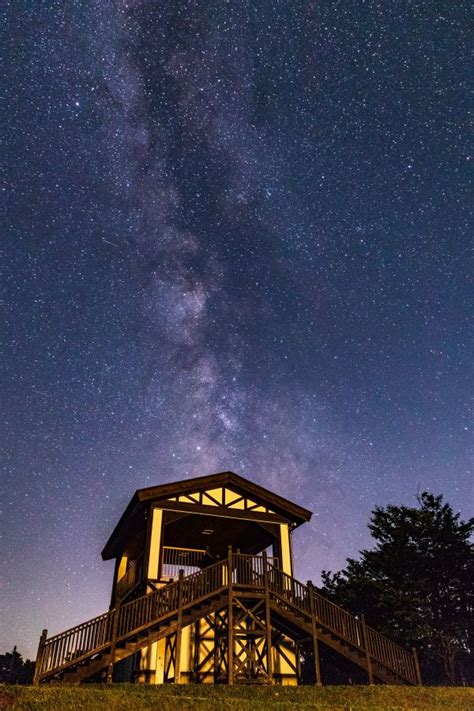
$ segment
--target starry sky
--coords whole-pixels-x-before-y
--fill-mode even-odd
[[[465,516],[473,515],[471,403],[472,385],[470,314],[467,102],[467,3],[426,0],[67,0],[5,0],[0,11],[8,25],[2,48],[8,72],[2,145],[6,168],[2,181],[1,296],[2,327],[0,439],[2,443],[1,653],[17,644],[23,655],[33,655],[43,626],[55,633],[101,612],[108,607],[113,564],[100,561],[102,547],[135,488],[231,469],[315,511],[313,519],[295,534],[297,578],[318,580],[321,569],[339,569],[368,542],[367,521],[374,504],[414,503],[419,489],[442,493]]]

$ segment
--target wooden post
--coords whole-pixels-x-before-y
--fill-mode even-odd
[[[200,646],[200,638],[201,634],[200,625],[200,621],[199,619],[194,622],[194,643],[193,666],[191,678],[191,682],[198,683],[199,677]]]
[[[233,586],[232,582],[233,564],[232,546],[228,546],[228,558],[227,562],[228,574],[228,661],[228,685],[233,685],[234,681],[234,661],[233,616]]]
[[[43,629],[40,637],[36,659],[35,666],[35,670],[33,684],[35,685],[39,685],[41,669],[46,639],[47,639],[48,631],[47,629]]]
[[[271,613],[270,608],[270,596],[268,572],[267,554],[264,550],[262,554],[263,562],[264,588],[265,602],[265,615],[266,637],[267,659],[267,673],[269,678],[269,682],[273,684],[273,662],[272,653],[273,655],[272,642]]]
[[[174,683],[180,684],[181,679],[180,667],[181,659],[181,649],[182,627],[183,587],[184,569],[179,570],[178,585],[178,606],[177,629],[176,634],[175,657]]]
[[[414,661],[415,670],[417,682],[417,684],[421,686],[422,685],[422,681],[419,663],[417,652],[415,648],[413,646],[412,651],[412,653]]]
[[[320,661],[317,625],[317,617],[314,598],[314,587],[312,582],[310,579],[307,583],[310,607],[312,630],[312,642],[315,672],[316,686],[322,686],[321,676]]]
[[[119,619],[120,611],[120,602],[116,601],[115,605],[112,611],[112,620],[111,643],[109,662],[107,669],[106,676],[106,683],[110,685],[113,681],[113,669],[115,661],[116,642],[117,636]]]
[[[373,676],[372,663],[368,643],[367,627],[364,614],[361,615],[361,620],[363,636],[363,640],[366,657],[367,663],[368,681],[369,685],[373,685]]]
[[[106,683],[111,684],[113,680],[113,669],[115,661],[116,644],[120,611],[120,604],[118,601],[113,609],[111,643],[110,656],[109,663],[107,668],[106,677]]]

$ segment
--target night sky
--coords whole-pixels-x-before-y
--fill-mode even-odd
[[[2,474],[1,653],[17,644],[24,656],[34,654],[42,627],[54,634],[108,608],[113,564],[101,562],[100,551],[135,488],[231,469],[315,511],[312,521],[295,534],[297,578],[318,580],[322,568],[337,570],[368,541],[367,522],[374,504],[415,503],[419,489],[442,493],[466,517],[472,514],[472,437],[469,400],[472,389],[470,314],[467,104],[467,3],[420,0],[194,0],[4,0],[0,13],[8,20],[3,46],[8,74],[2,152],[7,161],[3,184],[1,412]]]

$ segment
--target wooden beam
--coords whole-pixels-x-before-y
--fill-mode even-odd
[[[413,646],[412,651],[412,653],[414,661],[415,670],[417,682],[417,684],[421,686],[422,684],[422,679],[420,669],[417,652],[415,648]]]
[[[178,606],[177,627],[176,634],[175,657],[174,682],[179,684],[181,679],[180,663],[181,661],[181,650],[182,628],[183,606],[183,586],[184,570],[179,570],[178,587]]]
[[[290,668],[294,671],[296,676],[298,673],[298,654],[297,649],[295,655],[295,660],[290,659],[290,658],[286,653],[282,644],[283,640],[283,636],[280,632],[279,638],[276,644],[274,643],[274,647],[278,653],[287,663]],[[295,642],[295,647],[297,647],[297,642]]]
[[[114,607],[115,601],[116,590],[118,579],[118,573],[122,556],[118,555],[115,559],[112,590],[110,604],[110,608]]]
[[[35,668],[34,678],[33,683],[35,685],[39,685],[41,671],[42,661],[45,645],[48,633],[48,629],[43,629],[40,637],[36,659]]]
[[[368,681],[369,685],[373,685],[373,677],[372,662],[370,654],[368,642],[367,627],[364,613],[361,616],[361,622],[362,628],[364,649],[365,651],[367,663]]]
[[[162,548],[163,530],[163,511],[154,508],[150,508],[147,532],[147,545],[144,560],[144,571],[143,575],[144,579],[152,578],[152,580],[161,578],[159,568]]]
[[[200,503],[202,504],[204,496],[205,496],[209,499],[214,502],[215,505],[220,506],[224,505],[225,507],[225,504],[224,504],[209,493],[210,492],[205,490],[201,492]]]
[[[321,676],[320,661],[317,625],[317,617],[315,607],[313,584],[310,579],[307,584],[310,606],[312,633],[312,640],[316,686],[322,686]]]
[[[234,595],[234,601],[239,608],[245,613],[243,616],[241,614],[241,619],[244,620],[246,616],[250,617],[258,627],[260,627],[264,632],[266,629],[265,623],[258,619],[254,613],[262,604],[262,599],[251,609],[244,606]]]
[[[176,633],[166,636],[165,641],[165,648],[164,671],[164,681],[165,683],[170,680],[170,673],[171,667],[173,664],[173,672],[175,675],[175,660],[176,638]]]
[[[233,611],[233,584],[232,580],[233,568],[233,560],[232,547],[229,545],[228,552],[227,568],[228,578],[228,648],[227,652],[228,672],[228,684],[233,686],[234,680],[234,638],[233,631],[234,633]]]
[[[273,659],[272,636],[271,620],[270,599],[267,553],[264,550],[262,555],[263,559],[263,571],[264,583],[265,605],[266,640],[267,662],[267,672],[271,685],[273,682]]]
[[[119,619],[120,611],[120,604],[121,603],[117,602],[114,607],[113,611],[112,630],[110,650],[109,659],[106,676],[106,683],[111,684],[113,680],[113,670],[115,659],[117,636]]]
[[[183,511],[189,513],[210,515],[211,516],[221,518],[233,518],[259,522],[282,523],[288,524],[288,520],[279,515],[269,514],[262,512],[255,512],[248,510],[219,506],[203,505],[196,503],[194,504],[182,502],[161,501],[153,504],[154,508],[172,511]]]

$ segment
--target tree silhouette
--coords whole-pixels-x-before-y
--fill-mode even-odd
[[[474,518],[463,522],[448,503],[443,503],[443,497],[424,492],[418,498],[418,507],[395,506],[377,507],[373,510],[369,527],[376,544],[374,549],[361,551],[360,560],[348,559],[346,569],[337,573],[323,572],[323,592],[337,603],[357,614],[365,613],[369,623],[405,647],[415,647],[419,653],[424,681],[430,683],[474,683],[472,659],[474,652],[474,548],[470,540],[474,527]]]
[[[21,654],[17,650],[15,645],[12,651],[0,656],[0,683],[23,684],[31,684],[33,679],[35,663],[28,659],[24,661]]]

